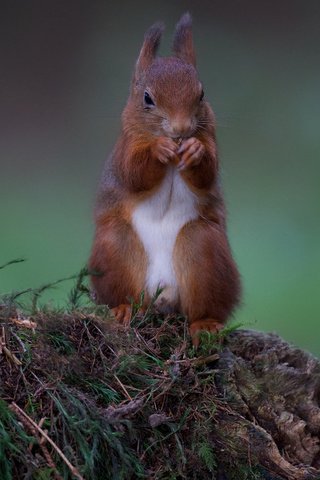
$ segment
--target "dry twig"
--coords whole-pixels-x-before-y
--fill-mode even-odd
[[[30,425],[43,437],[47,440],[54,449],[68,467],[74,477],[75,476],[79,480],[84,480],[84,479],[79,472],[76,467],[74,467],[60,449],[40,426],[30,417],[13,401],[9,407],[21,420],[25,424],[27,421],[30,430]],[[48,451],[49,456],[45,459],[51,461],[51,466],[54,464]]]

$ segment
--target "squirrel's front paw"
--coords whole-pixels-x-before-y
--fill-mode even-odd
[[[155,158],[156,158],[161,162],[165,164],[169,163],[169,161],[177,161],[178,157],[177,156],[178,145],[170,138],[166,137],[158,137],[154,143],[152,147],[152,152]]]
[[[177,153],[180,155],[180,160],[178,164],[178,170],[183,170],[189,167],[198,165],[203,157],[205,150],[205,148],[201,141],[194,137],[184,140]]]

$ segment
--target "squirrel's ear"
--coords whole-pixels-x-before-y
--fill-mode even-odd
[[[139,73],[143,73],[151,64],[155,56],[159,46],[162,33],[164,29],[164,24],[161,22],[157,22],[148,29],[145,35],[143,44],[136,64],[136,76],[139,76]]]
[[[192,19],[191,15],[187,11],[180,19],[176,26],[173,41],[173,51],[176,56],[181,59],[196,66],[196,59],[195,52],[193,44],[192,31]]]

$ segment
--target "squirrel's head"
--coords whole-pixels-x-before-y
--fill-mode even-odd
[[[132,115],[132,107],[139,116],[139,123],[143,120],[143,127],[155,135],[163,135],[175,138],[187,138],[193,135],[197,128],[201,128],[201,124],[206,116],[209,107],[203,99],[204,95],[202,85],[198,77],[192,35],[192,20],[190,14],[186,12],[176,25],[173,41],[173,55],[169,57],[157,57],[157,52],[164,27],[162,23],[156,23],[146,32],[143,44],[136,64],[128,106]]]

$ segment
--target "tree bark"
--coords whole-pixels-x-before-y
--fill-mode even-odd
[[[222,446],[230,445],[227,455],[235,455],[254,464],[258,463],[274,474],[289,480],[320,479],[320,447],[319,443],[320,423],[320,362],[310,354],[293,347],[274,334],[266,334],[253,331],[239,330],[230,334],[219,358],[216,384],[221,397],[225,401],[218,411],[218,424],[215,432]]]

